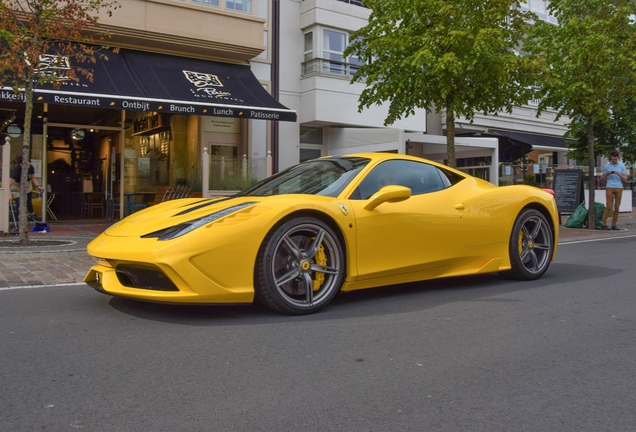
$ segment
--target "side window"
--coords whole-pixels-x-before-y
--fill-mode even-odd
[[[441,169],[437,169],[438,172],[441,178],[442,182],[444,186],[442,187],[446,188],[456,184],[465,179],[465,177],[453,172]]]
[[[400,185],[410,188],[412,195],[418,195],[441,190],[447,188],[461,179],[450,178],[448,174],[437,168],[429,164],[412,161],[402,160],[394,160],[382,163],[374,168],[361,183],[351,196],[351,199],[367,199],[383,187],[387,185]]]

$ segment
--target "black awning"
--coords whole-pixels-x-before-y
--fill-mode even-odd
[[[489,131],[499,135],[501,135],[518,142],[531,145],[534,150],[565,151],[569,150],[564,139],[561,137],[524,133],[501,130],[490,129]]]
[[[120,49],[118,53],[107,53],[107,60],[98,58],[96,64],[84,63],[78,65],[93,72],[92,82],[81,75],[79,82],[67,80],[56,90],[51,83],[40,86],[35,90],[35,102],[79,106],[107,108],[179,114],[189,114],[282,121],[296,121],[296,113],[279,103],[266,91],[253,74],[249,66],[124,49]],[[10,88],[0,89],[0,100],[21,100],[24,96],[14,94]],[[63,76],[64,72],[59,61],[45,71]]]

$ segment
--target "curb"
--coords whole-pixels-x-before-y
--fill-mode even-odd
[[[61,283],[48,284],[32,285],[12,286],[0,287],[0,291],[16,290],[23,289],[27,289],[42,288],[56,286],[74,286],[87,285],[83,282],[75,282],[63,283],[59,282]]]
[[[19,239],[14,238],[4,239],[0,239],[0,254],[31,254],[71,252],[86,252],[86,246],[94,237],[72,236],[47,236],[46,238],[42,237],[30,238],[30,242],[35,243],[28,246],[23,246],[19,245]],[[67,242],[67,244],[62,244],[46,245],[46,240],[52,243],[59,242]],[[6,246],[6,242],[12,244]]]

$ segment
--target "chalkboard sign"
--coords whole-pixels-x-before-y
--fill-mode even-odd
[[[555,170],[553,180],[553,189],[556,195],[556,202],[559,213],[573,213],[580,203],[584,202],[583,187],[583,171],[574,169],[568,170]]]

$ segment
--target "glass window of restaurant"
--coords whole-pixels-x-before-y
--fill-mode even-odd
[[[132,127],[126,130],[124,154],[124,190],[133,194],[135,203],[149,205],[162,198],[155,195],[169,186],[187,188],[194,196],[202,191],[201,181],[202,177],[201,156],[204,147],[208,149],[211,161],[210,172],[210,189],[234,189],[231,181],[239,171],[243,154],[248,154],[246,135],[247,122],[240,119],[187,115],[166,115],[155,113],[134,113],[127,113],[127,118],[132,118]]]
[[[242,190],[254,183],[252,176],[246,174],[252,172],[249,166],[252,161],[247,160],[246,155],[250,153],[247,147],[247,123],[237,118],[202,117],[202,141],[207,148],[210,156],[210,179],[209,190]]]
[[[56,195],[51,206],[58,218],[119,218],[119,202],[128,208],[126,200],[129,194],[135,205],[134,211],[161,201],[166,189],[180,186],[194,196],[200,196],[202,175],[201,156],[205,146],[211,156],[210,175],[210,188],[232,190],[238,187],[230,181],[239,178],[241,164],[245,164],[244,155],[250,155],[247,141],[249,120],[191,115],[176,115],[131,111],[123,113],[125,121],[123,129],[123,156],[121,147],[122,125],[122,112],[118,110],[80,108],[56,105],[49,105],[46,143],[49,192]],[[31,157],[35,165],[43,161],[43,104],[36,104],[34,109]],[[91,212],[86,201],[89,194],[98,194],[105,200],[103,208]],[[10,150],[12,159],[21,152],[20,138],[12,138]],[[120,198],[121,189],[127,196]]]

